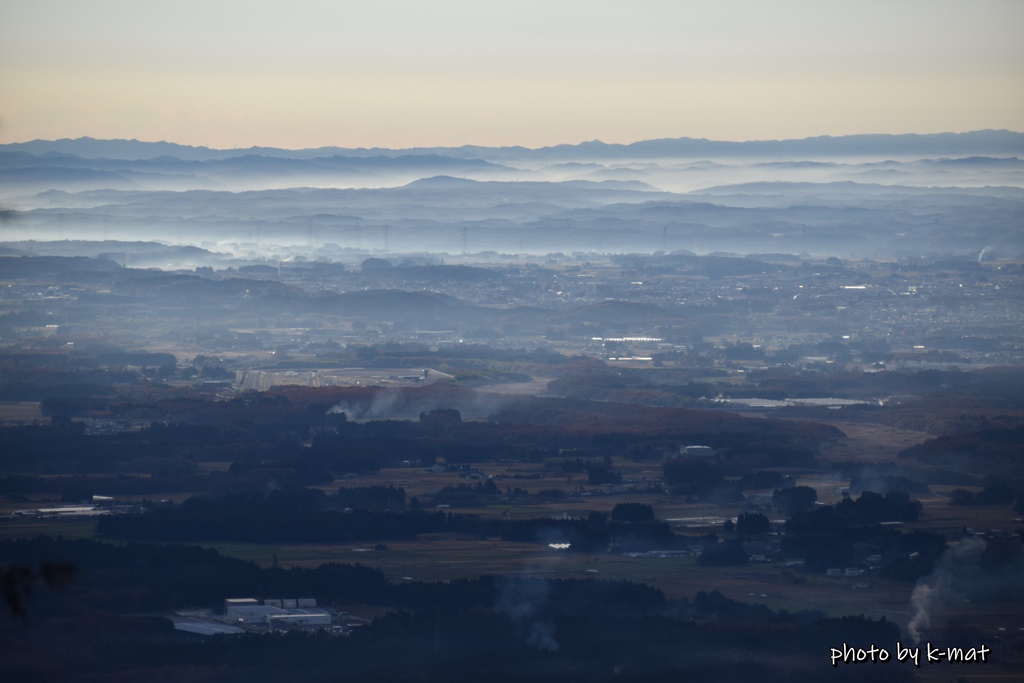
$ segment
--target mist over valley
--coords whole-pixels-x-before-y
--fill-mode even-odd
[[[857,681],[1017,680],[1024,664],[1024,546],[1020,537],[1024,504],[1024,133],[991,130],[957,134],[826,137],[741,143],[688,139],[527,147],[228,149],[87,138],[0,144],[0,555],[6,612],[0,620],[3,680],[411,680]],[[892,662],[864,661],[883,647]]]
[[[983,249],[1009,257],[1020,254],[1019,224],[1024,166],[1017,154],[1024,148],[1023,135],[1001,130],[956,135],[864,136],[755,143],[721,143],[686,139],[619,145],[593,143],[537,149],[475,147],[415,150],[215,150],[130,141],[70,140],[0,145],[0,200],[10,213],[4,227],[5,241],[84,239],[186,244],[258,258],[354,259],[361,253],[566,253],[679,252],[780,253],[881,259],[926,256],[977,256]]]

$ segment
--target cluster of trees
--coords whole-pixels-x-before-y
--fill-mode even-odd
[[[745,500],[744,491],[763,489],[790,490],[786,485],[794,480],[776,471],[759,470],[754,467],[748,467],[749,463],[745,458],[734,460],[728,456],[712,458],[694,457],[677,457],[666,462],[662,467],[664,480],[673,493],[712,502],[735,502]],[[776,507],[787,512],[787,507],[776,502]]]
[[[107,538],[124,540],[174,542],[235,541],[264,543],[283,542],[363,542],[413,539],[419,534],[449,532],[535,543],[570,543],[572,551],[603,552],[611,549],[620,552],[686,548],[694,544],[712,545],[717,542],[716,536],[690,537],[674,535],[667,522],[656,520],[650,505],[623,502],[614,508],[610,520],[606,514],[592,513],[587,519],[548,519],[508,520],[419,508],[410,501],[409,511],[401,510],[405,494],[402,488],[378,486],[340,489],[334,496],[318,490],[292,486],[268,492],[233,493],[220,496],[196,496],[180,504],[155,505],[148,513],[100,517],[96,531]],[[481,496],[496,488],[491,479],[477,484],[444,488],[435,500],[459,500],[459,495]]]
[[[770,520],[764,515],[757,512],[746,512],[738,515],[735,529],[737,533],[743,536],[751,536],[765,534],[770,531]]]
[[[817,493],[815,489],[805,486],[794,486],[781,489],[777,489],[773,492],[772,501],[775,508],[790,516],[812,509],[817,500]]]
[[[964,506],[1001,505],[1012,504],[1015,512],[1024,514],[1024,488],[997,485],[983,487],[982,491],[974,492],[959,488],[949,491],[950,504]]]
[[[697,560],[698,564],[705,566],[739,566],[747,564],[749,555],[745,544],[742,539],[730,539],[722,542],[706,546]]]
[[[495,500],[500,495],[500,491],[492,478],[472,484],[461,484],[453,486],[444,486],[433,498],[434,504],[441,504],[453,507],[479,507]]]
[[[302,432],[271,421],[251,422],[232,427],[153,423],[139,430],[87,435],[84,423],[55,418],[50,424],[0,427],[0,471],[77,474],[125,474],[142,473],[166,475],[194,472],[198,461],[277,461],[293,459],[304,452],[299,443],[303,437]],[[190,408],[197,412],[203,411],[203,401],[195,401]]]
[[[631,502],[622,503],[616,504],[611,513],[611,519],[616,522],[638,522],[643,523],[655,521],[655,516],[652,506],[646,504]]]
[[[944,535],[921,531],[902,533],[896,528],[878,523],[894,513],[916,518],[920,503],[903,499],[897,494],[882,495],[866,492],[857,501],[847,498],[833,506],[816,506],[812,509],[794,514],[787,520],[782,545],[783,553],[793,557],[802,557],[807,568],[812,571],[856,566],[869,554],[877,554],[882,558],[879,570],[881,575],[898,580],[914,581],[930,573],[947,546]]]
[[[1020,444],[1024,442],[1024,425],[1012,428],[997,428],[963,432],[941,436],[911,447],[900,452],[900,457],[926,462],[930,465],[937,465],[972,471],[980,470],[1024,483],[1024,465],[1019,458]]]
[[[866,492],[856,499],[847,496],[832,506],[816,506],[796,512],[790,516],[786,523],[786,536],[826,533],[843,530],[847,527],[877,524],[888,521],[916,521],[921,509],[920,501],[912,500],[905,494],[894,492],[883,495],[872,492]]]
[[[919,501],[911,499],[907,493],[899,491],[890,491],[884,495],[871,491],[864,491],[856,500],[847,494],[835,506],[837,513],[851,525],[859,525],[876,524],[889,521],[916,522],[923,508]]]
[[[886,521],[915,521],[921,509],[920,503],[899,492],[882,493],[866,492],[856,499],[846,496],[834,505],[816,505],[816,491],[808,487],[796,486],[776,490],[773,495],[774,506],[788,516],[780,548],[786,556],[803,559],[806,568],[812,571],[863,565],[867,556],[876,554],[883,558],[878,567],[882,575],[903,580],[914,580],[929,573],[947,545],[943,535],[924,532],[902,533],[894,527],[880,524]],[[758,512],[743,512],[735,521],[725,520],[724,531],[736,537],[706,547],[697,563],[712,566],[741,565],[748,561],[747,540],[771,531],[769,518]]]
[[[586,473],[588,481],[591,485],[622,484],[622,475],[612,469],[612,459],[607,449],[614,447],[611,445],[617,441],[612,434],[610,439],[594,439],[603,442],[591,449],[585,449],[588,455],[583,457],[552,459],[544,463],[548,467],[557,467],[567,473]],[[604,455],[597,455],[602,451]]]
[[[97,533],[110,538],[169,542],[236,541],[259,543],[293,542],[298,543],[335,543],[415,539],[418,534],[448,532],[480,534],[496,534],[495,523],[473,516],[411,510],[395,512],[355,509],[348,512],[337,509],[323,509],[304,500],[282,500],[282,492],[275,491],[268,494],[234,494],[219,498],[192,497],[183,504],[158,507],[145,514],[104,516],[97,521]]]
[[[105,347],[92,350],[26,351],[8,348],[0,350],[0,400],[19,401],[42,401],[43,415],[65,414],[70,415],[101,414],[108,410],[110,400],[122,386],[140,384],[149,376],[155,376],[154,369],[162,367],[175,371],[176,358],[168,353],[131,352],[116,348]],[[54,321],[45,318],[37,321],[25,320],[24,314],[10,313],[0,317],[0,333],[6,338],[11,337],[9,325],[30,324],[46,324]]]
[[[406,500],[405,488],[390,486],[343,487],[338,489],[336,496],[340,506],[346,508],[374,510],[394,509],[399,510],[404,509]]]

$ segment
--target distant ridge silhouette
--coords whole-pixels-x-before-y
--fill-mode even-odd
[[[627,144],[606,143],[596,140],[573,144],[563,144],[533,149],[519,146],[505,147],[468,146],[454,147],[422,147],[401,149],[324,147],[294,150],[269,147],[222,149],[191,146],[170,142],[149,142],[121,139],[105,140],[86,137],[1,144],[0,153],[23,152],[35,155],[60,154],[96,159],[156,159],[162,157],[199,161],[255,156],[297,159],[321,159],[340,155],[355,158],[435,155],[439,157],[466,159],[560,158],[565,159],[633,157],[790,157],[904,155],[989,155],[1002,156],[1024,154],[1024,133],[1005,130],[980,130],[960,133],[907,134],[861,134],[841,136],[821,136],[796,139],[744,141],[738,142],[685,137],[645,140]]]

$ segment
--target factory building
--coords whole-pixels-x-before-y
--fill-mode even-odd
[[[679,456],[713,457],[715,454],[715,450],[709,446],[703,445],[687,445],[679,447]]]
[[[268,627],[272,630],[292,628],[314,628],[331,626],[331,617],[328,612],[316,608],[316,599],[266,599],[261,602],[252,598],[225,599],[225,623],[248,628]]]
[[[331,618],[329,614],[321,610],[315,609],[297,609],[287,609],[285,614],[268,615],[267,623],[272,630],[295,628],[312,628],[327,627],[331,625]]]

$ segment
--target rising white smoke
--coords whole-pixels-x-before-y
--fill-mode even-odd
[[[344,401],[332,406],[326,414],[333,414],[344,413],[348,419],[357,420],[367,420],[380,419],[394,416],[399,405],[399,394],[392,390],[383,390],[373,394],[371,400],[355,401]]]
[[[940,556],[933,571],[930,575],[919,580],[911,596],[911,602],[915,612],[908,626],[908,632],[915,645],[920,642],[922,631],[930,626],[932,617],[940,605],[953,598],[957,591],[958,579],[966,578],[971,568],[977,568],[980,558],[986,547],[984,540],[974,538],[968,538],[949,548]]]
[[[539,650],[556,651],[561,647],[555,639],[555,625],[550,619],[543,616],[550,587],[545,579],[507,577],[500,580],[498,588],[500,592],[496,604],[497,608],[508,616],[525,637],[528,645]]]

